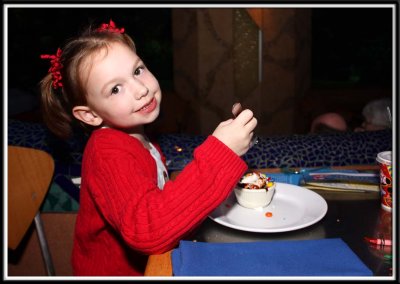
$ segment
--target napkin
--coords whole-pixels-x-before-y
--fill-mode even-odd
[[[212,243],[181,241],[178,248],[172,251],[172,257],[173,275],[178,276],[372,276],[372,272],[353,252],[344,241],[338,238],[330,239],[285,241],[246,242],[240,243]]]

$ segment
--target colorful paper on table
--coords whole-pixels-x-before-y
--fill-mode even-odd
[[[345,170],[340,171],[332,170],[333,171],[316,172],[312,172],[304,174],[303,177],[305,183],[312,182],[346,182],[350,183],[351,182],[355,183],[368,184],[378,185],[380,180],[379,173],[369,173],[354,171],[355,172],[343,171]]]
[[[336,191],[349,192],[379,192],[379,185],[365,184],[352,183],[338,182],[310,182],[308,183],[300,186],[310,189],[319,189]]]
[[[313,176],[318,176],[325,175],[330,177],[329,180],[330,182],[333,178],[336,182],[338,177],[344,178],[346,181],[350,175],[350,179],[354,175],[356,175],[358,180],[360,179],[358,176],[360,173],[356,170],[336,170],[328,168],[305,168],[296,173],[264,173],[268,176],[274,179],[275,183],[276,182],[286,183],[296,185],[300,185],[308,181],[315,181]],[[373,179],[376,180],[376,175],[374,175]],[[333,175],[330,173],[336,173]],[[368,174],[369,177],[372,174]],[[368,178],[371,179],[371,177]]]
[[[373,276],[372,272],[354,253],[342,239],[336,238],[331,239],[284,241],[248,242],[238,243],[211,243],[184,241],[180,242],[179,248],[173,250],[172,257],[173,275],[178,276]]]

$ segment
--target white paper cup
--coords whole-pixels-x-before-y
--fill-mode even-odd
[[[237,187],[234,188],[235,195],[237,200],[240,205],[246,208],[250,208],[252,209],[254,208],[265,207],[270,204],[271,201],[275,191],[276,184],[275,184],[271,187],[267,189],[269,190],[263,189],[248,189]]]
[[[392,155],[391,151],[379,152],[376,159],[380,165],[380,183],[381,201],[381,205],[384,210],[391,212],[392,210]]]

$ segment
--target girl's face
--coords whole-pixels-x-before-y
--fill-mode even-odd
[[[120,43],[112,43],[107,49],[103,49],[100,53],[94,56],[87,76],[87,97],[88,107],[101,119],[104,126],[122,129],[129,132],[131,130],[140,129],[145,124],[153,122],[159,116],[161,97],[161,91],[157,80],[144,64],[137,54],[126,46]]]

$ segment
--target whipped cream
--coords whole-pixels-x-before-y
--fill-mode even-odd
[[[244,175],[239,182],[239,186],[243,188],[252,189],[268,189],[268,188],[273,186],[273,183],[270,177],[267,177],[265,174],[256,172],[251,172]]]

